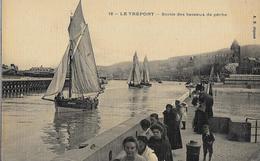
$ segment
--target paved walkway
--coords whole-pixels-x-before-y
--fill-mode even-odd
[[[260,161],[260,143],[252,143],[242,142],[230,141],[226,139],[226,135],[220,134],[218,134],[214,133],[216,141],[215,139],[213,150],[214,150],[212,158],[212,161]],[[188,116],[186,124],[187,128],[186,130],[181,130],[183,146],[183,149],[175,150],[174,153],[174,161],[186,161],[186,144],[191,140],[197,141],[199,144],[202,145],[202,136],[198,134],[195,134],[192,129],[192,120],[195,112],[195,108],[192,107],[190,103],[192,101],[188,98],[185,102],[189,104]],[[200,154],[200,161],[204,160],[203,159],[203,151],[202,146],[201,147]]]

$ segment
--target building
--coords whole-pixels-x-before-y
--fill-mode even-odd
[[[239,71],[240,73],[238,74],[260,74],[260,58],[248,57],[246,57],[242,59],[239,65]]]

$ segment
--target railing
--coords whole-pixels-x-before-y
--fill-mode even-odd
[[[258,127],[258,121],[260,121],[260,118],[253,118],[247,117],[246,120],[247,123],[249,120],[255,121],[255,126],[251,126],[251,128],[255,128],[255,133],[250,135],[255,137],[255,143],[257,143],[257,137],[260,136],[260,134],[258,134],[258,128],[260,129],[260,126]]]

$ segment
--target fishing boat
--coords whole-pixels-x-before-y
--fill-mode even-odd
[[[148,60],[146,56],[145,56],[143,64],[143,68],[142,75],[143,77],[142,78],[141,85],[148,86],[149,87],[153,85],[150,83],[148,82],[150,82],[149,71]]]
[[[138,59],[138,58],[136,51],[133,57],[133,63],[129,76],[128,80],[128,84],[129,88],[142,88],[143,86],[141,85],[141,81],[140,66]]]
[[[46,92],[42,98],[46,100],[53,100],[48,98],[55,96],[54,100],[58,108],[88,109],[92,109],[97,108],[98,104],[98,95],[102,92],[100,84],[92,46],[89,32],[88,27],[84,19],[81,3],[80,1],[73,15],[70,19],[70,23],[68,29],[70,39],[66,50],[64,55],[59,65],[56,70],[52,80]],[[68,97],[64,97],[63,95],[66,77],[68,72]]]

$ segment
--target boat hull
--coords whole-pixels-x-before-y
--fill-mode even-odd
[[[79,99],[55,99],[55,101],[56,109],[68,111],[73,110],[89,110],[96,109],[98,105],[99,101],[98,99],[91,100],[83,99],[85,100]]]
[[[151,87],[153,85],[149,83],[142,83],[140,84],[147,87]]]
[[[144,87],[140,84],[137,85],[133,84],[128,84],[129,88],[141,88]]]

